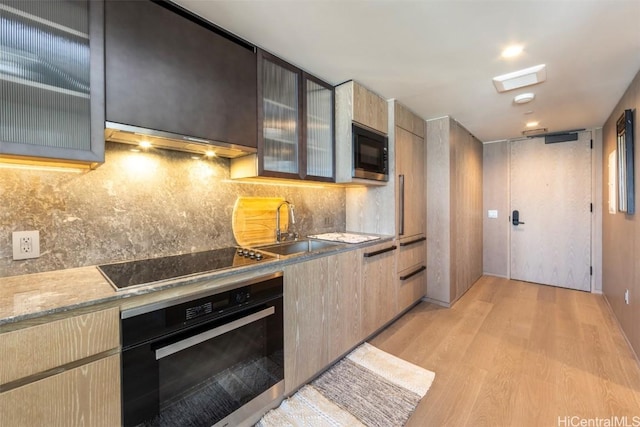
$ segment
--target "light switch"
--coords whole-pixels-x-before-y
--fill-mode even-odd
[[[488,210],[488,218],[498,218],[498,211],[496,210]]]

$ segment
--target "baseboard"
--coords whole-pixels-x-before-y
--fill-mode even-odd
[[[447,303],[442,301],[430,298],[429,298],[425,296],[420,300],[422,301],[434,304],[442,307],[449,308],[451,307],[451,303]]]
[[[483,276],[488,276],[502,278],[506,279],[510,279],[507,275],[503,275],[486,272],[483,272]]]
[[[602,294],[607,307],[613,318],[615,322],[622,334],[627,344],[635,358],[636,361],[640,368],[640,358],[629,340],[612,307],[606,295]]]

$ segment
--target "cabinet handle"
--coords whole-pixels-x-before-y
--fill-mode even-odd
[[[421,267],[414,271],[404,276],[400,276],[400,280],[403,281],[408,279],[426,270],[426,266],[421,266]]]
[[[426,237],[420,237],[420,238],[410,241],[406,242],[402,242],[400,243],[400,247],[408,246],[417,243],[422,242],[426,240]]]
[[[399,180],[400,212],[399,211],[400,218],[400,227],[399,234],[400,236],[404,235],[405,227],[405,178],[404,174],[399,174]]]
[[[392,251],[398,248],[394,244],[393,246],[376,251],[362,254],[365,257],[372,257],[388,252]]]

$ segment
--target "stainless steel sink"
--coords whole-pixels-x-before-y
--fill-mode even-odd
[[[308,253],[319,251],[329,248],[333,248],[344,245],[341,243],[337,243],[317,240],[305,239],[306,240],[287,241],[270,245],[262,246],[255,248],[261,251],[266,252],[278,256],[289,256],[302,255]]]

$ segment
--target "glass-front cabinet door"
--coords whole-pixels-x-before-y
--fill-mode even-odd
[[[262,125],[262,144],[259,144],[259,153],[261,150],[262,170],[270,172],[275,172],[274,176],[287,175],[299,176],[300,170],[299,156],[300,152],[300,107],[299,103],[300,73],[294,68],[274,57],[263,53],[261,60],[262,75],[262,113],[261,117]]]
[[[306,176],[318,180],[325,178],[332,180],[334,179],[334,92],[333,87],[308,75],[304,74],[305,94],[305,122]]]
[[[104,161],[104,142],[103,138],[104,118],[101,93],[103,68],[102,63],[103,3],[99,1],[44,1],[0,0],[0,158],[47,159],[94,164]]]
[[[261,80],[258,86],[260,105],[258,114],[259,122],[258,161],[260,175],[280,178],[334,181],[334,90],[332,86],[263,51],[259,51],[259,75]]]

